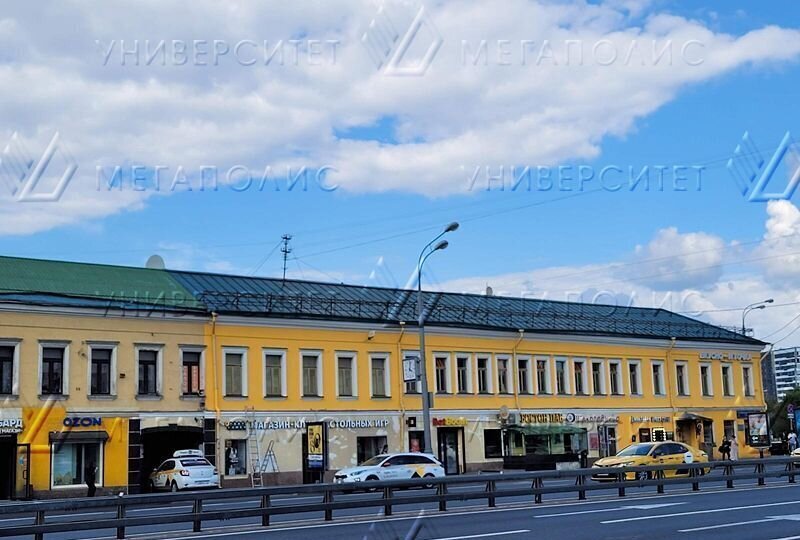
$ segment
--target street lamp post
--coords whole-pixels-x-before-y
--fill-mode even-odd
[[[460,225],[456,222],[451,222],[445,230],[427,244],[420,254],[417,269],[417,286],[418,290],[417,303],[419,338],[420,376],[422,398],[424,453],[432,453],[431,440],[431,427],[430,410],[432,406],[432,398],[428,390],[427,369],[427,361],[425,343],[425,319],[422,290],[422,268],[428,257],[436,251],[446,249],[449,243],[445,240],[435,243],[447,233],[457,230]]]
[[[746,335],[745,319],[748,313],[753,310],[760,309],[765,309],[767,304],[773,303],[775,300],[771,298],[761,302],[757,302],[749,305],[744,308],[742,314],[742,334]]]

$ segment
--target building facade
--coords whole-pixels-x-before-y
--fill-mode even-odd
[[[772,362],[774,371],[776,394],[778,400],[782,400],[788,392],[796,388],[800,387],[800,348],[795,347],[791,348],[777,349],[772,351]]]
[[[101,490],[135,492],[148,488],[148,475],[177,449],[201,448],[229,486],[318,481],[383,451],[418,451],[425,447],[419,382],[404,382],[403,361],[419,357],[414,295],[408,291],[307,282],[4,258],[0,257],[0,277],[7,285],[0,302],[0,466],[8,470],[1,497],[68,496],[83,492],[87,468],[95,468]],[[592,459],[612,454],[632,442],[676,439],[713,453],[723,438],[736,436],[742,456],[748,455],[743,429],[745,413],[764,409],[760,359],[761,341],[661,310],[584,305],[469,295],[433,293],[426,296],[426,356],[433,403],[430,445],[450,474],[507,468],[553,468],[575,466],[582,452]],[[319,424],[325,448],[322,470],[307,456],[309,426]]]

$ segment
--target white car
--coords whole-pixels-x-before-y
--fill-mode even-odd
[[[445,476],[445,471],[442,465],[433,455],[429,454],[411,452],[407,453],[381,454],[373,457],[357,466],[343,469],[336,472],[334,476],[334,482],[341,484],[357,484],[361,488],[370,490],[369,486],[363,484],[371,481],[390,480],[399,480],[419,478],[436,478]]]
[[[174,453],[172,458],[166,460],[150,474],[150,487],[152,491],[161,490],[168,490],[174,492],[185,489],[200,488],[220,488],[220,478],[217,469],[205,458],[200,450],[179,450]]]

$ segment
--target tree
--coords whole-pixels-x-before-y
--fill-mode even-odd
[[[767,407],[771,428],[774,435],[779,436],[790,431],[790,423],[787,412],[788,405],[792,404],[795,408],[800,409],[800,388],[796,388],[786,393],[784,400],[768,402]]]

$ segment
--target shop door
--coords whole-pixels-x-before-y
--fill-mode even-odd
[[[443,464],[447,475],[456,475],[461,473],[465,467],[464,444],[464,434],[462,428],[440,428],[437,430],[438,440],[438,453],[439,459]]]
[[[32,496],[32,492],[30,478],[30,461],[31,453],[30,444],[16,444],[15,467],[15,498],[20,499],[30,499]]]
[[[27,499],[31,497],[30,475],[30,444],[16,444],[16,436],[8,438],[0,438],[0,470],[4,471],[0,476],[0,500],[17,499]]]
[[[714,448],[715,450],[713,427],[713,421],[708,420],[704,420],[702,424],[703,437],[700,449],[704,451],[708,454],[710,460],[714,460]]]
[[[617,452],[617,443],[616,426],[598,426],[599,449],[600,457],[614,456]]]

